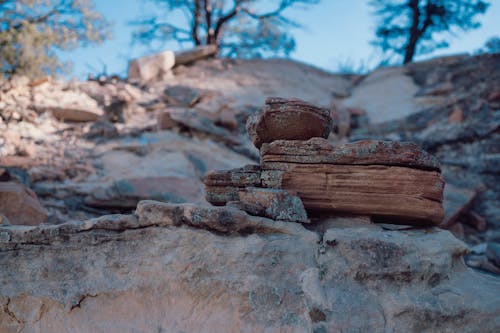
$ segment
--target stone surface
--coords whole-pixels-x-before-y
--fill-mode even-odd
[[[175,66],[183,65],[187,65],[199,60],[215,56],[218,51],[217,45],[205,45],[203,46],[199,46],[195,48],[188,50],[177,52],[175,54]]]
[[[139,204],[136,215],[113,215],[91,220],[70,222],[54,226],[27,227],[15,226],[0,227],[0,331],[5,332],[171,332],[430,332],[497,332],[500,327],[499,279],[467,269],[460,258],[467,248],[447,231],[436,229],[389,231],[357,227],[328,228],[323,236],[307,230],[298,224],[279,222],[247,215],[243,212],[228,208],[165,204],[150,201]]]
[[[278,140],[307,140],[314,137],[322,137],[327,138],[332,129],[332,119],[328,110],[320,108],[303,101],[295,99],[288,99],[272,97],[266,99],[264,108],[250,117],[247,122],[247,131],[252,141],[257,148],[260,148],[262,144]]]
[[[261,182],[260,171],[260,167],[256,165],[248,165],[244,167],[230,170],[210,171],[205,175],[204,180],[206,196],[206,200],[213,205],[225,205],[227,202],[240,200],[238,192],[246,187],[251,187],[260,186]]]
[[[202,95],[197,91],[199,90],[186,86],[176,85],[167,87],[164,91],[164,96],[166,100],[170,105],[182,107],[192,107],[198,102]]]
[[[147,133],[134,139],[128,138],[112,141],[107,145],[101,145],[96,164],[100,165],[103,176],[96,175],[86,181],[94,186],[85,197],[86,204],[96,207],[134,208],[140,200],[149,199],[178,203],[189,202],[206,203],[202,179],[208,170],[239,167],[252,162],[243,156],[228,150],[210,140],[202,140],[188,139],[180,135],[169,132]]]
[[[175,56],[173,51],[165,51],[159,53],[132,60],[129,65],[128,74],[128,79],[131,81],[138,81],[145,82],[159,80],[163,79],[168,76],[175,63]]]
[[[306,209],[310,211],[322,211],[373,216],[381,221],[416,225],[439,224],[443,219],[442,197],[444,182],[439,173],[435,171],[421,170],[395,166],[312,164],[284,164],[271,165],[270,169],[262,170],[262,183],[263,187],[279,188],[295,192],[302,200]]]
[[[0,214],[4,215],[11,224],[20,225],[37,225],[46,221],[47,213],[43,207],[41,206],[35,193],[24,185],[11,181],[9,182],[0,182]]]
[[[500,269],[500,243],[494,243],[492,242],[487,245],[485,253],[489,260],[492,262]]]
[[[277,220],[304,223],[309,223],[308,217],[303,204],[299,197],[288,192],[288,191],[276,189],[267,189],[251,187],[246,187],[246,188],[238,192],[238,199],[241,204],[242,209],[252,215],[262,216]]]
[[[84,122],[95,121],[104,115],[104,111],[99,106],[96,101],[83,92],[69,91],[62,93],[40,93],[35,91],[33,98],[33,102],[32,107],[37,110],[43,112],[50,112],[59,120],[74,122]]]
[[[216,126],[212,120],[199,111],[188,108],[178,107],[170,107],[157,113],[157,121],[158,129],[163,130],[178,128],[201,134],[207,135],[215,138],[218,140],[229,143],[234,144],[238,143],[233,134],[223,127]]]
[[[444,219],[440,225],[443,228],[448,228],[457,222],[457,219],[470,208],[472,202],[477,195],[477,191],[464,188],[460,188],[451,184],[446,184],[444,191],[444,198],[443,203],[445,214]]]
[[[373,165],[402,166],[427,170],[440,170],[439,162],[435,157],[423,150],[414,143],[410,142],[385,141],[373,140],[363,140],[341,145],[333,145],[326,140],[321,138],[314,138],[306,141],[295,141],[281,140],[266,144],[261,147],[261,162],[264,167],[268,164],[273,163],[325,164],[350,165]]]

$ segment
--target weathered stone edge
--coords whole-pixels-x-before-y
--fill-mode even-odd
[[[188,226],[217,233],[235,235],[246,235],[251,233],[268,234],[283,234],[300,235],[317,240],[317,235],[308,231],[298,223],[277,221],[261,217],[250,216],[246,212],[230,207],[219,207],[201,206],[193,204],[178,204],[164,203],[151,200],[145,200],[138,203],[135,215],[124,215],[118,214],[102,216],[98,218],[81,221],[72,221],[57,225],[22,226],[18,225],[10,225],[0,226],[0,251],[7,250],[14,245],[30,244],[37,245],[47,245],[54,241],[64,241],[70,235],[97,230],[115,232],[152,227]]]

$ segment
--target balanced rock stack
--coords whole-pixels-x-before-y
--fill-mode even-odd
[[[407,142],[366,140],[335,146],[326,141],[332,127],[332,122],[329,111],[295,99],[269,98],[261,111],[250,117],[247,123],[247,130],[255,146],[260,149],[261,165],[225,171],[213,171],[205,177],[207,201],[215,205],[234,205],[254,215],[261,215],[280,220],[303,222],[309,221],[301,211],[302,203],[306,211],[313,214],[320,213],[370,216],[377,222],[418,225],[437,225],[442,221],[444,213],[442,203],[444,185],[438,161],[413,143]]]

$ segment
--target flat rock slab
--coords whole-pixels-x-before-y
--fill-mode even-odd
[[[333,122],[329,110],[321,108],[297,99],[271,98],[267,98],[263,109],[248,118],[247,125],[247,131],[252,141],[257,148],[260,148],[262,144],[278,140],[307,140],[314,137],[320,137],[327,138],[331,131]]]
[[[47,213],[40,203],[35,193],[24,185],[14,182],[0,182],[0,215],[3,215],[6,219],[3,223],[8,223],[18,225],[38,225],[44,222],[47,218]]]
[[[269,170],[263,170],[261,174],[263,187],[284,189],[295,192],[302,200],[306,209],[310,211],[321,211],[371,216],[382,222],[400,223],[415,225],[439,224],[443,219],[442,197],[444,181],[438,172],[395,166],[369,165],[298,164],[272,164]]]
[[[287,191],[276,189],[267,189],[251,187],[248,187],[238,193],[240,208],[252,215],[262,216],[277,220],[304,223],[309,223],[304,206],[301,200],[298,196],[294,195]]]
[[[412,142],[385,141],[373,140],[364,140],[335,146],[329,143],[326,139],[320,138],[313,138],[306,141],[296,141],[280,140],[269,143],[263,144],[261,148],[261,163],[264,166],[272,162],[293,163],[318,164],[359,165],[373,165],[402,166],[427,170],[433,170],[440,171],[440,166],[439,161],[432,155],[428,153]]]
[[[227,202],[240,200],[238,192],[248,186],[253,187],[260,186],[261,180],[260,167],[256,165],[248,165],[243,167],[229,170],[213,171],[210,172],[205,175],[204,179],[206,195],[206,200],[213,205],[225,205]]]

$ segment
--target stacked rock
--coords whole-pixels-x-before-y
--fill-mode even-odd
[[[268,98],[264,108],[247,121],[247,130],[255,146],[260,149],[261,165],[226,171],[213,171],[205,177],[207,201],[215,205],[233,204],[251,214],[263,215],[271,218],[307,222],[307,218],[297,218],[300,214],[290,214],[292,210],[301,209],[288,197],[300,197],[306,212],[371,216],[375,220],[387,223],[421,225],[437,225],[442,221],[444,213],[442,203],[444,184],[437,159],[410,142],[366,140],[335,146],[326,140],[330,132],[332,121],[328,111],[295,99]],[[280,216],[279,209],[286,211]]]

